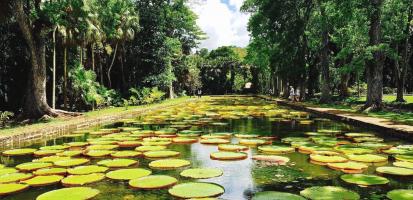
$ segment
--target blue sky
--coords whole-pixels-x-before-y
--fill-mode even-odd
[[[203,48],[214,49],[220,46],[229,45],[244,47],[248,45],[250,38],[247,29],[247,24],[249,19],[249,15],[240,12],[239,10],[245,0],[190,0],[190,6],[199,18],[196,22],[207,35],[208,39],[201,42],[200,47]]]

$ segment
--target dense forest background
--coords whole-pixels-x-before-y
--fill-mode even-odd
[[[412,60],[413,28],[413,4],[411,0],[296,0],[292,1],[276,0],[246,0],[241,10],[251,15],[248,27],[251,34],[251,43],[245,48],[226,46],[209,51],[198,47],[200,41],[207,37],[196,24],[197,17],[190,7],[192,1],[180,0],[28,0],[2,0],[0,7],[0,111],[10,111],[29,118],[37,118],[47,115],[74,114],[66,111],[85,111],[110,106],[136,105],[155,102],[161,99],[194,94],[200,89],[206,94],[259,93],[288,96],[288,86],[300,88],[303,99],[316,98],[322,102],[329,102],[337,98],[343,99],[356,95],[367,95],[366,109],[381,110],[383,93],[397,94],[397,101],[402,102],[404,94],[413,92]],[[252,88],[247,90],[243,86],[248,82],[252,82]]]

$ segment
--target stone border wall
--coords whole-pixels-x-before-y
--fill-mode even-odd
[[[15,147],[26,146],[33,143],[47,139],[50,139],[65,135],[79,129],[91,127],[104,125],[113,122],[126,118],[132,118],[143,114],[149,111],[157,110],[166,108],[182,104],[185,104],[196,99],[190,98],[182,102],[176,103],[165,103],[165,105],[150,105],[144,108],[137,108],[137,109],[114,115],[108,115],[106,116],[89,118],[84,116],[76,117],[76,120],[70,121],[63,125],[55,125],[39,130],[31,130],[20,133],[14,135],[0,136],[0,149],[3,149]]]

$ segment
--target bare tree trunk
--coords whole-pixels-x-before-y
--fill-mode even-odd
[[[324,7],[321,5],[320,0],[318,0],[317,3],[320,10],[320,12],[322,19],[322,41],[320,57],[321,67],[321,93],[320,102],[325,103],[327,103],[331,101],[331,93],[330,83],[329,62],[329,51],[328,47],[329,41],[329,28],[327,20],[327,16],[326,16]]]
[[[55,109],[56,107],[56,36],[57,26],[53,31],[53,75],[52,82],[53,80],[52,87],[52,108]]]
[[[413,28],[410,22],[413,20],[413,4],[412,2],[409,8],[408,21],[406,25],[405,34],[406,37],[404,41],[401,62],[401,66],[397,68],[396,67],[397,79],[397,95],[396,102],[406,102],[404,99],[404,93],[405,81],[407,77],[408,72],[408,67],[410,59],[412,55],[411,47],[410,38],[412,34],[412,30]]]
[[[350,75],[347,73],[345,73],[341,75],[340,85],[339,90],[341,99],[342,98],[346,98],[350,96],[348,87],[348,83],[350,79]]]
[[[68,103],[67,100],[67,73],[68,75],[67,68],[67,46],[65,46],[64,49],[64,76],[63,74],[64,78],[63,94],[64,108],[67,108]]]
[[[383,75],[384,55],[382,51],[378,49],[378,51],[373,52],[373,59],[368,61],[367,64],[366,74],[367,80],[367,99],[364,108],[373,111],[381,110],[383,106],[382,100],[383,94]],[[384,0],[370,0],[372,7],[372,11],[370,18],[370,28],[369,32],[370,42],[370,46],[375,46],[381,44],[381,8]]]
[[[117,42],[115,48],[114,53],[111,64],[108,69],[107,74],[108,81],[109,87],[110,88],[112,88],[111,73],[111,71],[113,67],[115,60],[115,59],[117,55],[118,44]]]

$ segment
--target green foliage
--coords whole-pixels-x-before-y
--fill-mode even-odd
[[[143,87],[145,88],[140,89],[136,88],[129,88],[130,96],[128,103],[132,105],[150,104],[153,103],[158,102],[163,99],[163,98],[165,95],[165,93],[159,90],[157,87],[149,88]]]
[[[9,122],[10,121],[13,116],[14,118],[14,113],[7,111],[0,111],[0,124],[2,127],[6,126],[7,122]]]

